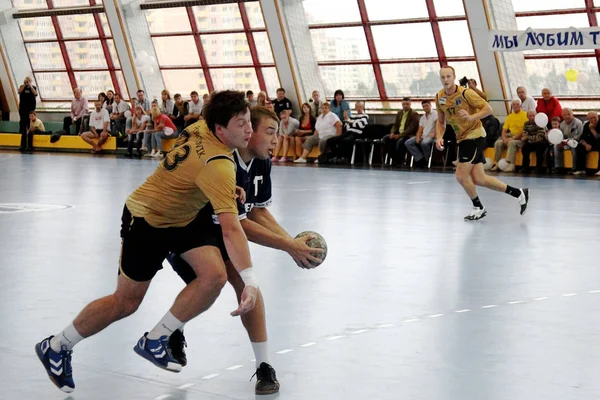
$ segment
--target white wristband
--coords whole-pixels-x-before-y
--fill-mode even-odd
[[[249,267],[239,272],[241,278],[246,286],[252,286],[256,288],[258,288],[258,281],[254,273],[253,267]]]

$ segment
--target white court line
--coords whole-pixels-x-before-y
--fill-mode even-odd
[[[219,376],[221,374],[211,374],[207,375],[201,378],[203,380],[210,380],[214,378]]]
[[[191,387],[195,385],[195,383],[186,383],[186,384],[179,386],[178,389],[186,389]]]
[[[509,301],[511,302],[507,302],[507,304],[512,304],[510,305],[516,304],[520,304],[524,302],[522,301]]]
[[[410,185],[419,184],[427,184],[432,182],[430,181],[416,181],[412,182],[408,182],[406,183]]]
[[[383,325],[378,325],[377,328],[388,328],[396,326],[393,324],[381,324]]]
[[[226,368],[226,370],[231,371],[233,371],[239,369],[243,367],[243,365],[239,364],[237,365],[236,365]]]
[[[589,291],[587,292],[591,294],[600,293],[600,290],[590,290],[592,291]]]
[[[285,350],[277,351],[276,354],[284,354],[289,353],[293,351],[292,349],[283,349]]]
[[[337,340],[345,337],[342,335],[338,335],[340,336],[335,336],[327,338],[325,339],[329,341]]]
[[[369,329],[362,329],[364,330],[360,330],[351,332],[353,334],[358,335],[356,334],[361,334],[367,332],[369,332]]]
[[[155,400],[161,400],[171,397],[171,395],[169,394],[163,394],[159,396],[154,399]]]
[[[495,305],[491,304],[492,305],[486,305],[481,307],[482,309],[486,309],[498,307],[499,306]]]
[[[550,297],[540,297],[533,299],[536,301],[540,301],[550,299]]]
[[[303,344],[299,347],[310,347],[315,345],[318,343],[313,342],[309,342],[304,344]]]
[[[472,311],[469,309],[463,309],[461,310],[456,310],[455,313],[464,313]]]
[[[568,294],[564,294],[561,296],[566,297],[571,297],[579,295],[576,293],[566,293]]]
[[[12,155],[7,155],[6,157],[2,158],[0,158],[0,161],[4,161],[9,159],[13,157]]]
[[[445,314],[436,314],[428,316],[428,318],[437,318],[442,316]]]
[[[410,323],[419,321],[419,319],[411,319],[403,321],[405,323]]]

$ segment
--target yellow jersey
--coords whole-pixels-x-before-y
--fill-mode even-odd
[[[485,137],[486,133],[480,120],[469,121],[459,116],[459,110],[465,110],[470,114],[474,114],[489,104],[472,89],[466,89],[461,86],[457,86],[456,92],[451,95],[447,95],[443,89],[436,96],[436,108],[438,113],[442,112],[446,115],[446,120],[453,128],[457,137],[457,142],[468,139],[476,139],[480,137]]]
[[[512,137],[523,133],[525,124],[528,120],[527,113],[522,110],[518,113],[511,112],[507,117],[502,128],[509,131],[508,137]]]
[[[195,218],[200,210],[210,202],[216,214],[225,213],[238,213],[236,198],[236,165],[232,151],[211,132],[204,121],[200,121],[184,129],[179,137],[173,149],[169,152],[153,174],[127,198],[126,205],[134,217],[143,217],[153,227],[161,228],[186,226]]]

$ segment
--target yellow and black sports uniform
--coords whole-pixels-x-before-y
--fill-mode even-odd
[[[438,112],[443,112],[446,117],[446,121],[454,128],[459,146],[459,162],[476,164],[485,162],[484,152],[486,145],[485,141],[486,133],[480,120],[469,121],[459,116],[459,111],[464,110],[471,114],[475,113],[487,106],[488,103],[473,90],[458,86],[456,92],[451,95],[447,95],[443,89],[436,96],[436,107]]]
[[[162,263],[169,252],[183,253],[194,248],[205,246],[218,246],[222,243],[220,230],[216,229],[209,214],[200,212],[209,202],[216,213],[238,213],[235,190],[236,186],[235,162],[232,155],[232,150],[222,143],[208,128],[204,120],[187,127],[179,137],[175,146],[145,183],[133,192],[127,200],[123,214],[121,236],[123,240],[120,270],[127,277],[135,281],[150,281],[162,267]]]

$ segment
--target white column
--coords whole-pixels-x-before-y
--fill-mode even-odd
[[[486,5],[484,5],[485,0],[463,0],[476,58],[478,63],[483,89],[489,99],[491,99],[490,104],[494,110],[494,114],[498,117],[507,115],[507,109],[505,103],[500,99],[510,98],[510,96],[505,92],[500,72],[499,63],[494,52],[489,51],[487,41],[489,29],[491,28],[488,24],[488,17],[486,13]]]
[[[310,99],[313,90],[319,90],[323,99],[325,98],[324,86],[320,77],[317,62],[315,57],[307,21],[301,0],[260,0],[264,17],[272,47],[275,61],[282,85],[288,93],[288,98],[294,102],[298,108],[300,104]]]
[[[17,11],[12,5],[11,0],[0,0],[0,49],[1,53],[0,66],[0,79],[7,101],[9,108],[11,120],[18,120],[18,96],[17,89],[27,76],[34,78],[19,26],[18,21],[12,17],[12,14]],[[38,86],[35,82],[34,85]]]
[[[118,7],[115,0],[105,0],[104,3],[105,12],[112,34],[115,47],[117,53],[128,91],[132,97],[134,96],[140,86],[133,69],[133,59],[128,50],[128,45],[126,37],[123,31],[124,26],[121,22],[122,20],[122,12]]]

